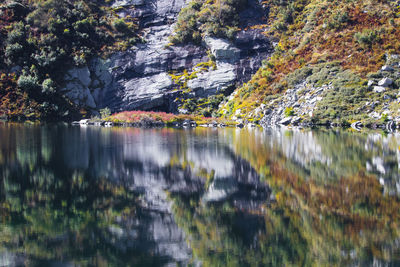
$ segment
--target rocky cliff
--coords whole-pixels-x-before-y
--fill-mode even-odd
[[[138,0],[115,1],[113,5],[120,17],[131,17],[140,22],[139,26],[144,42],[131,47],[127,51],[115,53],[105,59],[94,58],[86,67],[71,69],[65,77],[64,95],[80,106],[96,110],[108,107],[113,111],[131,110],[135,109],[177,112],[180,104],[175,100],[182,96],[182,89],[172,77],[170,73],[182,73],[186,71],[194,71],[199,64],[209,62],[211,56],[214,61],[214,67],[206,70],[196,71],[196,75],[187,80],[186,93],[189,89],[191,97],[207,97],[230,89],[249,80],[254,73],[259,69],[262,60],[266,59],[271,52],[271,46],[269,41],[261,31],[250,27],[262,23],[264,11],[258,1],[249,1],[246,7],[240,15],[242,29],[233,40],[207,37],[202,44],[169,45],[168,37],[173,34],[174,23],[181,9],[187,4],[185,0],[177,0],[173,1],[161,0],[142,1]]]

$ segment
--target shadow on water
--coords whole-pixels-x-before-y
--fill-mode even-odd
[[[266,131],[251,131],[231,129],[198,129],[192,130],[72,127],[63,125],[40,126],[16,124],[0,124],[0,265],[62,266],[66,265],[97,266],[163,266],[171,264],[215,266],[316,265],[344,265],[399,264],[400,180],[399,166],[400,158],[400,134],[385,135],[375,132],[363,134],[346,132],[273,129]]]

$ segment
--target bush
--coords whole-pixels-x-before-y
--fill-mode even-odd
[[[21,44],[17,43],[15,43],[13,44],[7,45],[6,49],[5,50],[5,55],[8,60],[9,63],[16,63],[20,57],[24,54],[24,48]]]
[[[306,78],[312,74],[312,69],[308,67],[303,67],[303,68],[295,70],[295,71],[291,73],[285,78],[287,82],[289,87],[293,87],[298,84],[306,80]]]
[[[328,28],[333,29],[337,29],[335,30],[342,28],[343,25],[349,22],[349,16],[347,12],[343,11],[339,11],[339,12],[335,14],[328,20],[327,24]]]
[[[118,31],[122,33],[125,33],[129,31],[129,27],[127,23],[126,23],[124,19],[120,18],[122,19],[116,19],[113,23],[113,27]]]
[[[354,36],[356,40],[359,44],[363,46],[367,46],[371,47],[373,44],[379,40],[379,37],[376,31],[375,30],[367,29],[361,32],[357,32]]]
[[[103,119],[107,118],[111,116],[111,110],[109,108],[105,108],[100,110],[100,115],[102,119]]]
[[[49,79],[45,79],[42,84],[42,93],[50,95],[56,92],[56,87],[52,79],[48,78]]]
[[[287,107],[284,112],[284,113],[286,117],[290,117],[295,115],[295,113],[292,107]]]
[[[37,78],[28,74],[24,74],[19,77],[18,82],[17,82],[19,87],[23,90],[30,93],[36,91],[39,87]]]
[[[24,24],[21,22],[19,22],[15,24],[14,23],[13,30],[8,33],[7,38],[7,43],[12,44],[21,42],[25,41],[25,39],[26,37]]]
[[[234,1],[230,0],[208,1],[192,0],[189,5],[181,10],[175,29],[175,34],[170,39],[171,42],[175,44],[191,42],[199,43],[204,35],[206,34],[219,37],[233,39],[238,29],[239,18],[238,14],[243,6],[247,1],[243,0],[238,0]]]
[[[207,110],[202,110],[201,113],[202,116],[207,117],[211,117],[212,114]]]

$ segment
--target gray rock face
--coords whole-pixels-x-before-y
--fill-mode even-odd
[[[71,70],[65,77],[66,85],[63,90],[64,94],[79,106],[88,107],[94,110],[109,107],[113,112],[127,110],[155,110],[177,112],[178,107],[173,103],[178,93],[174,88],[173,83],[168,74],[173,71],[191,70],[196,64],[209,61],[206,51],[210,49],[217,59],[217,69],[201,74],[195,79],[189,82],[189,86],[197,97],[205,97],[216,93],[233,85],[249,80],[261,65],[261,61],[266,58],[271,51],[271,46],[268,39],[258,30],[241,31],[233,41],[208,37],[203,45],[168,46],[168,37],[172,34],[174,25],[170,22],[175,22],[179,13],[188,1],[182,0],[169,1],[165,0],[119,0],[114,2],[114,7],[124,7],[118,14],[123,17],[128,15],[139,20],[142,34],[146,42],[131,48],[124,52],[117,53],[105,60],[97,58],[91,61],[86,68]],[[259,23],[263,15],[262,8],[257,1],[250,1],[249,7],[241,15],[243,28],[254,23]]]
[[[86,106],[90,108],[96,108],[96,104],[90,90],[89,91],[89,86],[91,82],[90,76],[90,72],[88,68],[84,67],[85,68],[78,68],[70,70],[67,74],[65,78],[66,82],[66,87],[62,90],[68,98],[70,98],[76,105]]]

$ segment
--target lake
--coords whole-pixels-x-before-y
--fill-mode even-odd
[[[194,129],[170,129],[104,128],[61,125],[40,125],[0,123],[0,266],[270,266],[310,265],[323,266],[400,265],[400,133],[359,132],[331,130],[306,130],[278,128],[269,130],[223,129],[198,128]]]

